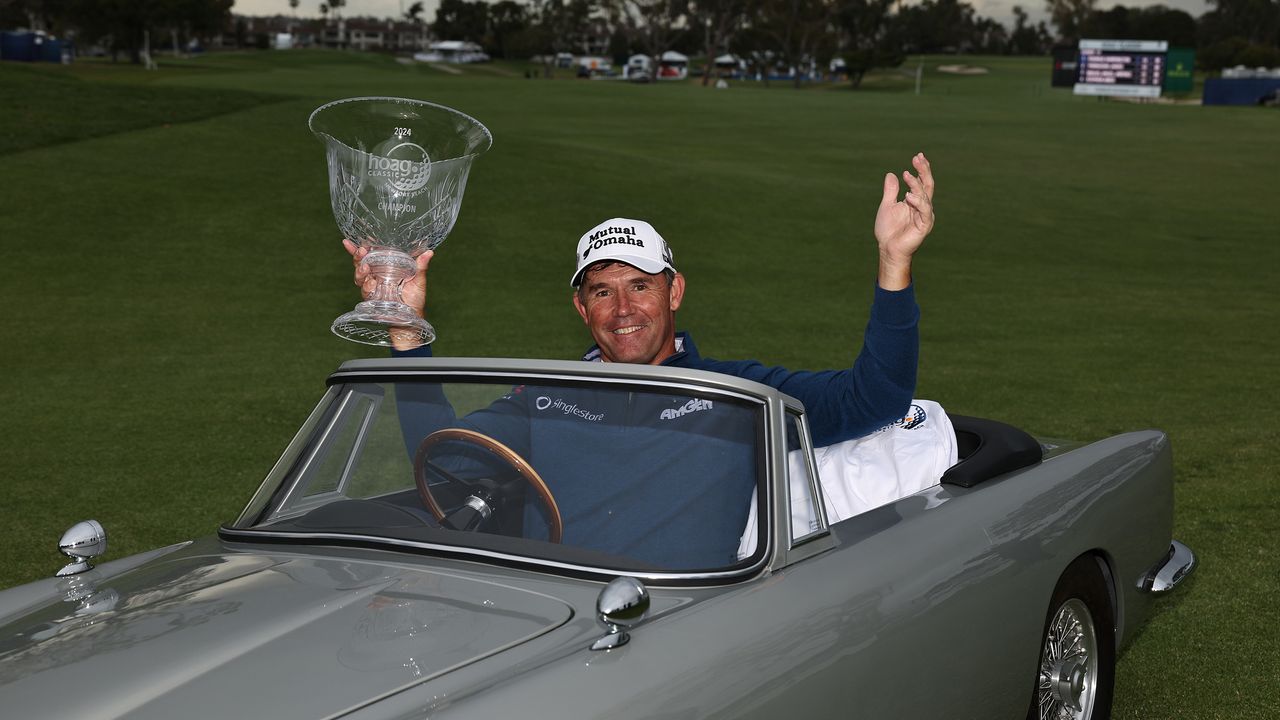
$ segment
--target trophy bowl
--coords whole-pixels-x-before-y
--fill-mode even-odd
[[[472,161],[492,145],[492,134],[479,121],[453,109],[426,101],[389,97],[358,97],[334,101],[313,110],[307,126],[326,147],[332,210],[344,237],[369,251],[361,261],[377,284],[371,296],[333,321],[331,328],[336,335],[359,343],[388,346],[393,330],[397,340],[428,344],[436,338],[434,328],[401,300],[402,285],[416,274],[416,256],[441,244],[453,227],[460,207]]]

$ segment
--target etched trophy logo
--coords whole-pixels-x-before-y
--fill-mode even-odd
[[[425,149],[413,142],[403,142],[387,150],[385,156],[374,156],[371,160],[369,172],[370,177],[386,178],[395,190],[407,194],[415,194],[421,191],[428,183],[431,171],[430,159]]]

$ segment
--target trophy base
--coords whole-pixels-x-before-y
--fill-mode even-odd
[[[426,320],[420,317],[407,306],[401,303],[380,301],[366,301],[357,304],[354,310],[339,317],[332,322],[331,329],[335,335],[351,341],[370,345],[391,347],[393,332],[397,341],[409,341],[420,345],[432,343],[436,336],[434,329]]]

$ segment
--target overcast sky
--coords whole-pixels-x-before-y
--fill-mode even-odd
[[[966,0],[975,6],[979,15],[993,18],[1011,28],[1013,24],[1012,6],[1019,4],[1028,12],[1033,23],[1047,18],[1044,8],[1044,0]],[[347,4],[342,10],[343,14],[349,16],[399,17],[415,0],[347,0]],[[1112,2],[1100,0],[1099,7],[1105,9],[1121,4],[1131,7],[1143,7],[1158,4],[1187,11],[1194,17],[1198,17],[1211,8],[1205,0],[1131,0],[1127,2]],[[233,12],[246,15],[290,15],[289,0],[235,0]],[[313,17],[319,15],[320,0],[300,0],[298,11],[299,17]],[[434,18],[438,0],[423,0],[426,20],[430,21]]]

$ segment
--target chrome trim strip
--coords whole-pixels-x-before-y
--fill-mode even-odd
[[[595,377],[533,373],[481,372],[473,371],[441,371],[417,369],[403,372],[393,371],[352,374],[336,373],[329,377],[331,381],[347,383],[360,383],[384,381],[389,378],[402,378],[407,374],[426,379],[441,375],[456,376],[465,374],[469,383],[473,377],[500,380],[505,382],[516,381],[544,380],[556,382],[615,384],[623,383],[631,385],[719,395],[762,405],[767,403],[760,397],[731,389],[688,383],[660,381],[622,377]]]
[[[295,477],[300,479],[305,478],[310,479],[310,471],[318,456],[323,452],[331,449],[332,435],[351,409],[359,400],[356,393],[349,390],[339,400],[339,406],[327,426],[320,431],[309,455],[302,460],[295,473]],[[276,507],[277,514],[280,508],[291,506],[297,493],[304,491],[299,481],[294,481]],[[270,519],[278,519],[278,515],[274,512]]]
[[[817,528],[802,535],[796,535],[797,528],[790,528],[792,515],[789,504],[785,518],[780,517],[779,522],[785,519],[790,533],[790,546],[794,548],[829,533],[829,527],[825,505],[824,492],[819,479],[815,458],[815,454],[807,421],[807,417],[802,410],[796,410],[793,417],[790,410],[787,415],[795,418],[798,427],[801,444],[800,450],[805,454],[805,463],[808,470],[808,482],[812,512],[814,517],[818,522]],[[786,476],[787,498],[790,500],[790,477]],[[786,465],[788,475],[790,469],[788,461]]]
[[[337,492],[345,497],[358,460],[363,457],[363,453],[379,410],[383,401],[383,394],[363,394],[370,402],[359,425],[356,438],[350,451],[337,486]]]
[[[280,478],[297,459],[309,438],[315,433],[315,427],[321,418],[338,396],[335,388],[330,387],[326,390],[300,427],[292,437],[284,450],[263,479],[253,496],[236,519],[235,524],[246,523],[254,516],[262,512],[280,483]],[[277,478],[277,483],[268,487],[267,483],[271,478]]]
[[[475,556],[479,558],[495,559],[565,571],[613,577],[624,576],[657,582],[667,581],[716,580],[740,577],[744,579],[759,572],[766,565],[767,555],[762,553],[760,558],[749,567],[727,571],[703,573],[673,573],[655,572],[649,573],[578,565],[520,555],[514,555],[470,547],[420,542],[388,537],[341,533],[315,533],[279,532],[233,528],[224,526],[218,530],[221,535],[233,537],[242,536],[248,539],[259,538],[275,538],[291,540],[343,540],[423,550],[432,550],[460,556]]]
[[[304,497],[294,504],[288,512],[277,511],[269,518],[272,522],[292,519],[303,515],[323,505],[347,498],[335,490]]]
[[[787,397],[773,388],[750,380],[708,371],[662,366],[555,360],[433,357],[429,358],[395,358],[355,360],[346,362],[329,377],[329,382],[348,382],[350,378],[378,378],[387,376],[457,374],[464,374],[474,377],[544,377],[550,380],[604,382],[623,380],[648,385],[695,388],[733,394],[759,403],[772,396]]]
[[[1194,554],[1187,546],[1176,540],[1172,540],[1169,551],[1165,559],[1152,568],[1144,577],[1138,586],[1141,590],[1156,595],[1167,593],[1172,590],[1181,582],[1192,573],[1196,566],[1196,560]]]

